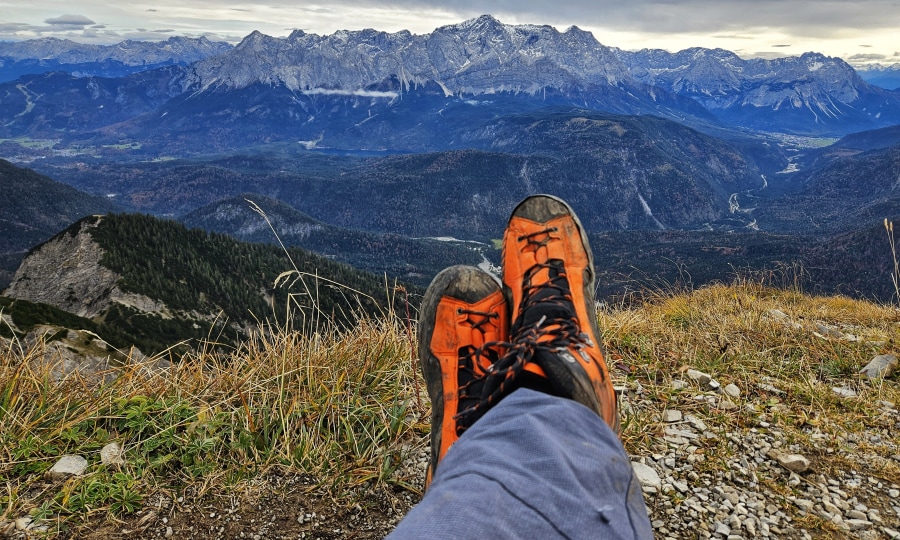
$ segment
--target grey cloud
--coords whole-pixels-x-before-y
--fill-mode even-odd
[[[789,44],[775,44],[771,46],[775,48],[787,48],[793,46]]]
[[[724,35],[722,34],[712,35],[713,38],[718,39],[727,39],[736,40],[734,39],[743,40],[749,40],[756,39],[752,36],[736,34]]]
[[[70,27],[74,26],[79,27],[96,24],[93,20],[81,15],[62,15],[61,17],[49,18],[44,21],[46,24],[53,25],[58,25]]]
[[[506,22],[586,26],[655,33],[731,33],[728,31],[761,28],[777,29],[792,35],[823,38],[836,34],[842,27],[858,29],[895,28],[900,27],[900,9],[896,8],[894,0],[871,0],[828,2],[817,0],[673,0],[570,0],[566,2],[547,2],[543,0],[458,0],[451,3],[445,0],[392,0],[392,6],[409,8],[413,12],[428,9],[439,10],[457,15],[462,19],[489,13]],[[344,0],[344,6],[384,6],[380,0]]]
[[[31,26],[26,24],[20,23],[6,23],[0,22],[0,33],[13,33],[31,28]]]
[[[850,56],[845,60],[850,61],[875,61],[884,60],[890,57],[886,55],[880,54],[870,54],[857,54]]]

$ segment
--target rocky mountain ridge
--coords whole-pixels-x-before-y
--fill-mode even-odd
[[[767,131],[774,125],[797,128],[802,125],[819,126],[823,132],[833,125],[863,125],[886,121],[890,123],[900,122],[900,112],[897,108],[898,94],[869,84],[844,60],[815,53],[806,53],[798,57],[744,60],[732,52],[721,49],[689,48],[676,53],[646,49],[635,52],[616,50],[617,56],[628,66],[630,74],[637,80],[695,100],[724,121]],[[775,112],[781,117],[776,121]]]
[[[115,145],[124,140],[139,142],[151,153],[205,153],[285,140],[300,142],[309,147],[333,147],[350,150],[429,151],[459,147],[479,120],[553,106],[574,106],[595,111],[662,116],[705,130],[753,130],[819,136],[833,136],[900,123],[900,93],[869,85],[841,60],[813,53],[775,60],[744,60],[725,50],[691,49],[672,54],[661,51],[626,52],[609,48],[575,26],[561,32],[547,25],[507,25],[487,15],[420,35],[407,32],[343,31],[324,36],[297,31],[282,39],[253,32],[234,48],[210,55],[187,66],[170,66],[114,78],[76,77],[62,73],[29,76],[0,85],[0,137],[64,138],[63,144]]]
[[[32,250],[27,256],[4,293],[6,299],[35,304],[22,315],[28,320],[60,317],[39,307],[48,305],[94,326],[90,328],[66,326],[71,329],[91,329],[104,339],[120,347],[134,345],[149,354],[214,336],[221,346],[235,345],[251,329],[265,330],[269,325],[290,324],[282,319],[288,295],[296,293],[290,305],[299,312],[297,324],[302,325],[308,316],[324,324],[348,324],[360,314],[379,313],[385,300],[385,280],[300,249],[246,243],[146,215],[111,214],[84,218]],[[318,283],[323,278],[330,286]]]
[[[212,41],[205,37],[193,38],[174,36],[166,40],[157,42],[153,41],[126,40],[114,45],[98,45],[79,43],[68,39],[44,38],[14,42],[0,42],[0,60],[7,61],[39,60],[46,62],[52,61],[62,65],[98,63],[109,60],[132,66],[150,66],[167,63],[185,65],[227,52],[233,47],[226,42]]]
[[[53,71],[63,71],[79,77],[99,76],[104,77],[120,77],[166,65],[187,65],[205,58],[225,53],[233,47],[228,43],[209,40],[205,37],[195,38],[175,36],[161,42],[126,40],[114,45],[94,45],[75,42],[67,39],[45,38],[16,42],[0,42],[0,81],[14,80],[24,75],[45,73]]]
[[[572,26],[563,33],[550,26],[506,25],[487,15],[461,23],[442,27],[427,35],[414,35],[406,31],[391,34],[374,30],[340,31],[325,37],[296,30],[286,38],[275,38],[256,32],[249,35],[229,53],[201,61],[192,67],[188,80],[203,90],[222,87],[239,89],[258,83],[284,86],[293,91],[314,94],[345,93],[392,99],[413,88],[435,82],[448,97],[455,94],[476,95],[509,92],[536,95],[548,87],[566,91],[569,87],[612,86],[634,84],[627,70],[609,49],[595,40],[591,34]],[[397,90],[382,91],[372,87],[396,76],[401,86]]]

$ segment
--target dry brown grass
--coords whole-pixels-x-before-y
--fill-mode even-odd
[[[257,336],[228,356],[203,347],[176,360],[169,370],[154,369],[155,361],[124,366],[109,383],[95,384],[75,374],[56,381],[49,366],[35,361],[44,354],[40,341],[28,349],[9,341],[0,352],[0,520],[31,513],[35,518],[76,524],[97,514],[122,515],[135,510],[154,493],[202,492],[238,493],[275,466],[303,472],[333,490],[338,501],[359,486],[415,488],[403,461],[426,445],[429,407],[409,351],[414,339],[401,317],[389,315],[340,332],[316,333],[274,332]],[[866,429],[880,429],[878,401],[900,402],[900,390],[894,378],[875,384],[861,382],[855,372],[877,354],[895,352],[900,314],[896,308],[840,297],[816,297],[746,281],[731,286],[717,285],[686,293],[650,295],[639,304],[607,306],[598,314],[614,377],[628,388],[623,426],[625,446],[634,456],[649,455],[660,447],[663,427],[659,415],[670,406],[702,416],[714,432],[748,429],[762,417],[785,431],[786,442],[812,447],[811,437],[818,432],[833,440]],[[672,385],[689,367],[707,372],[724,385],[735,383],[743,392],[734,410],[690,399],[698,389],[676,390]],[[64,453],[85,454],[90,464],[87,475],[61,483],[46,483],[42,474]],[[99,464],[98,449],[111,440],[123,443],[127,464],[119,470]],[[734,451],[723,441],[706,443],[706,468],[722,467]],[[877,471],[885,478],[900,483],[900,469],[887,458]],[[830,388],[847,385],[859,391],[860,398],[840,399]],[[890,432],[891,443],[900,446],[900,433]],[[759,386],[762,382],[782,391],[778,394]],[[836,456],[827,466],[843,466]]]

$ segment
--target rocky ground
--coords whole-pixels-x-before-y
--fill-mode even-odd
[[[740,389],[734,388],[735,397],[687,390],[662,414],[662,438],[653,444],[655,452],[635,459],[635,468],[641,480],[654,529],[658,538],[720,538],[724,539],[853,537],[870,539],[900,538],[900,480],[895,473],[886,479],[884,470],[898,471],[900,448],[886,440],[886,432],[900,428],[900,416],[894,403],[881,402],[880,428],[832,437],[813,426],[809,427],[812,445],[797,444],[778,424],[777,416],[783,407],[775,396],[781,391],[771,385],[761,383],[763,400],[747,400],[740,406]],[[720,420],[743,416],[747,422],[745,429],[721,424]]]

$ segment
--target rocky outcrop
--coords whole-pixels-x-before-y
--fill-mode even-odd
[[[6,297],[50,305],[71,313],[88,318],[95,317],[108,309],[113,302],[136,308],[140,311],[159,314],[164,317],[170,316],[165,305],[147,297],[123,291],[118,285],[120,275],[101,265],[103,250],[91,237],[89,230],[97,226],[103,218],[98,216],[93,219],[82,221],[79,230],[63,232],[40,246],[25,258],[16,273],[10,286],[4,293]]]

